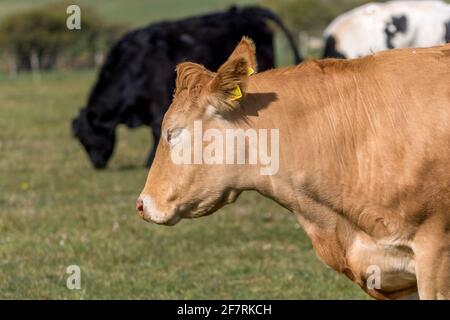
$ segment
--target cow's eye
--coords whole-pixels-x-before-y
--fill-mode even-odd
[[[180,134],[181,134],[183,129],[181,128],[176,128],[172,129],[168,129],[167,132],[167,141],[170,145],[174,145],[178,143],[180,139]]]

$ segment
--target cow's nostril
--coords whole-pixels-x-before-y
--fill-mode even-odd
[[[136,210],[140,212],[143,212],[144,207],[143,204],[143,200],[140,198],[139,197],[136,203]]]

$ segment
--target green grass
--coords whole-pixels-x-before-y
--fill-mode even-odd
[[[125,299],[208,298],[220,299],[247,298],[262,299],[365,298],[363,292],[344,277],[325,267],[315,256],[310,243],[293,216],[274,203],[254,193],[245,193],[238,202],[209,217],[183,222],[171,228],[144,223],[135,213],[134,203],[146,179],[147,170],[142,167],[151,142],[148,128],[129,130],[120,127],[118,137],[119,145],[107,171],[93,171],[80,145],[70,136],[70,121],[85,98],[94,78],[94,72],[81,72],[44,74],[39,82],[24,74],[13,80],[0,78],[0,298],[88,299],[121,298]],[[82,272],[82,291],[71,291],[66,288],[66,267],[72,264],[80,265]]]
[[[310,243],[292,215],[274,203],[254,193],[246,193],[234,204],[209,217],[182,222],[172,229],[145,223],[135,214],[134,203],[145,182],[147,171],[143,166],[151,141],[149,128],[130,130],[119,127],[117,148],[108,170],[99,172],[92,169],[81,147],[70,135],[70,121],[84,102],[95,77],[94,71],[44,73],[39,81],[26,74],[12,80],[0,74],[0,298],[37,299],[167,299],[234,299],[331,299],[366,298],[365,294],[348,280],[325,267],[315,256]],[[91,1],[73,1],[73,3],[93,5],[106,20],[138,26],[162,19],[169,19],[224,8],[233,3],[248,4],[257,1],[209,0],[151,0],[107,0]],[[11,13],[52,1],[48,0],[0,1],[0,19]],[[66,288],[66,267],[73,264],[80,265],[82,273],[82,289],[74,292]],[[277,50],[282,61],[288,61],[278,40]]]

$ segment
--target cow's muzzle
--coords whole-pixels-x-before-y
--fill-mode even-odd
[[[144,220],[148,222],[152,222],[158,224],[172,226],[176,224],[181,220],[180,216],[175,214],[173,215],[168,215],[164,214],[156,208],[154,202],[151,197],[145,196],[140,196],[137,200],[136,205],[136,209],[139,216]]]

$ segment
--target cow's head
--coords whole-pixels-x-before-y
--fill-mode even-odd
[[[115,138],[115,130],[98,125],[95,121],[96,115],[86,109],[81,109],[79,117],[72,120],[72,133],[78,139],[85,149],[90,159],[92,164],[95,168],[100,169],[105,167],[114,150]]]
[[[210,214],[227,204],[234,202],[242,190],[249,188],[249,170],[254,170],[246,166],[219,164],[207,164],[196,158],[203,155],[196,155],[197,149],[194,136],[201,121],[202,132],[210,131],[220,133],[229,128],[234,128],[238,120],[240,97],[245,94],[249,75],[256,67],[255,49],[252,40],[244,38],[216,74],[197,64],[188,62],[178,65],[177,72],[176,88],[172,103],[165,115],[162,126],[162,135],[144,188],[140,195],[136,206],[139,213],[144,220],[160,224],[173,225],[183,218],[194,218]],[[247,170],[245,176],[241,170]],[[203,147],[208,144],[201,142]],[[187,146],[191,145],[191,151]]]

